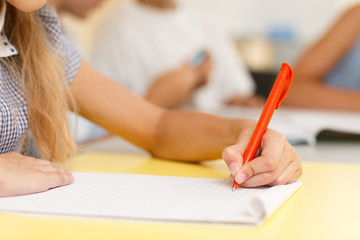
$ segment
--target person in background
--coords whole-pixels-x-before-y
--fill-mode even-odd
[[[353,111],[360,112],[360,69],[359,65],[360,59],[360,5],[356,5],[344,13],[322,38],[312,46],[299,60],[294,67],[295,77],[293,85],[285,101],[288,106],[320,109]]]
[[[212,110],[227,105],[262,106],[265,101],[260,97],[254,96],[255,84],[238,53],[231,38],[212,23],[197,14],[192,14],[176,0],[136,0],[122,5],[111,13],[101,24],[98,31],[90,61],[99,71],[118,82],[136,94],[160,106],[167,108],[188,107],[203,110]]]
[[[48,0],[48,3],[56,9],[59,14],[65,13],[69,13],[79,18],[84,19],[88,16],[91,11],[97,7],[99,7],[104,0],[75,0],[77,1],[71,0]]]
[[[247,119],[231,119],[193,111],[167,110],[145,101],[93,69],[61,33],[61,29],[55,10],[46,4],[46,0],[23,1],[19,0],[0,0],[0,26],[2,42],[0,50],[0,112],[1,116],[0,131],[0,196],[12,196],[45,191],[51,188],[70,184],[75,180],[70,172],[49,161],[64,161],[76,153],[77,147],[70,130],[67,115],[69,109],[102,126],[110,132],[121,136],[157,157],[165,159],[173,159],[191,162],[223,158],[237,182],[246,187],[286,184],[297,180],[302,173],[300,159],[293,148],[279,132],[269,129],[265,132],[259,150],[259,155],[247,164],[242,165],[243,154],[255,127],[255,121]],[[26,156],[26,136],[30,129],[41,153],[41,159]]]

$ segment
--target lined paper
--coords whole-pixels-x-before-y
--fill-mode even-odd
[[[301,183],[297,182],[289,185],[266,188],[240,188],[233,192],[231,183],[226,179],[197,178],[126,174],[94,173],[74,172],[75,182],[71,185],[57,188],[41,193],[14,197],[0,198],[0,212],[59,216],[101,218],[160,221],[202,222],[225,223],[240,223],[253,224],[260,223],[269,216],[280,206],[300,187]]]

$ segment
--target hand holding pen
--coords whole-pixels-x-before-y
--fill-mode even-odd
[[[235,190],[240,183],[244,187],[253,187],[265,185],[277,185],[286,184],[295,181],[302,174],[300,159],[291,145],[287,142],[285,137],[281,134],[273,130],[267,128],[273,113],[280,105],[284,99],[290,87],[293,77],[293,72],[289,65],[283,64],[279,75],[276,81],[265,105],[264,109],[256,126],[254,132],[243,132],[239,139],[241,139],[237,144],[226,148],[223,152],[223,159],[227,164],[231,172],[231,180],[234,180],[233,190]],[[254,159],[255,155],[259,151],[259,155]]]

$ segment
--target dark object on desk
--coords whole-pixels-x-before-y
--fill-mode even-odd
[[[333,141],[331,140],[339,141],[343,141],[360,142],[360,134],[352,133],[348,133],[330,130],[322,130],[316,137],[317,140],[320,141]]]
[[[263,98],[267,98],[276,79],[277,75],[277,73],[273,72],[264,72],[250,71],[250,73],[254,80],[256,84],[256,94],[265,97]]]

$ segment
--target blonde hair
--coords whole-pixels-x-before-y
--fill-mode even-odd
[[[9,40],[18,49],[18,55],[6,58],[1,58],[1,62],[6,66],[20,83],[28,104],[28,113],[29,125],[42,157],[54,161],[64,161],[75,154],[76,150],[76,144],[70,130],[67,113],[70,108],[75,109],[75,105],[65,75],[61,58],[50,48],[51,39],[39,18],[35,15],[31,13],[25,13],[20,11],[8,3],[7,7],[4,31]],[[4,7],[4,1],[1,1],[1,8]]]

